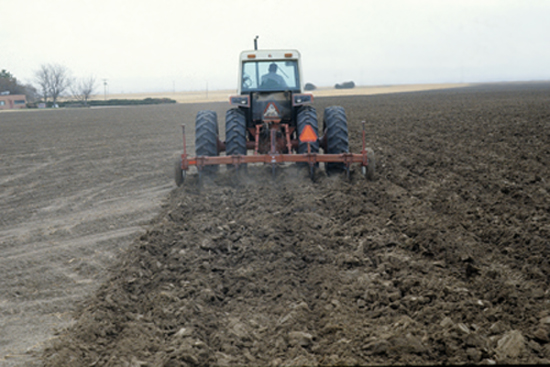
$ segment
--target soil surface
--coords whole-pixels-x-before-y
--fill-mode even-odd
[[[280,168],[274,181],[268,167],[252,166],[240,174],[223,170],[199,183],[192,173],[182,188],[173,188],[172,169],[181,141],[178,124],[193,120],[197,111],[206,108],[217,110],[222,131],[226,104],[160,106],[79,111],[24,112],[0,115],[2,131],[0,213],[1,268],[0,311],[2,363],[59,366],[332,365],[379,364],[550,363],[550,194],[550,84],[546,83],[491,85],[441,91],[315,99],[320,122],[324,107],[341,104],[347,113],[352,151],[361,151],[361,121],[365,119],[369,144],[377,157],[377,178],[367,182],[355,171],[348,182],[343,174],[327,176],[321,168],[312,183],[307,173],[292,165]],[[46,340],[57,325],[58,337]]]
[[[143,226],[157,214],[163,199],[173,187],[173,159],[181,148],[181,123],[186,120],[193,121],[196,111],[206,106],[168,105],[126,108],[7,111],[0,113],[0,366],[41,365],[37,360],[47,340],[53,336],[53,331],[67,326],[74,320],[71,314],[77,301],[92,293],[108,276],[107,269],[116,262],[120,254],[144,230]]]

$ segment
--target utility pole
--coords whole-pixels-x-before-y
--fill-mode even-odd
[[[107,84],[107,79],[103,79],[104,91],[104,100],[106,100],[106,96]]]

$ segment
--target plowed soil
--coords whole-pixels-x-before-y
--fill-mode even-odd
[[[83,299],[55,338],[47,343],[41,362],[47,366],[335,365],[505,363],[550,363],[550,167],[550,83],[478,86],[453,90],[372,96],[318,98],[315,104],[321,121],[324,107],[341,104],[347,112],[352,151],[361,151],[361,120],[366,120],[367,138],[377,157],[377,178],[367,182],[355,171],[348,182],[344,175],[327,176],[321,168],[312,183],[307,173],[293,166],[280,167],[274,180],[268,167],[252,166],[243,175],[223,170],[199,183],[193,174],[180,189],[167,182],[172,166],[160,156],[176,157],[180,120],[207,106],[224,116],[225,104],[137,108],[140,123],[127,123],[133,135],[119,141],[105,140],[112,155],[89,172],[97,184],[122,174],[119,196],[100,190],[96,197],[117,202],[103,220],[67,228],[67,274],[79,273],[82,279],[98,280],[85,288],[94,291]],[[84,256],[90,245],[72,248],[71,238],[81,238],[79,230],[102,234],[106,227],[129,228],[130,224],[142,228],[141,233],[118,243],[113,236],[104,248],[114,255],[108,258]],[[138,182],[157,196],[146,196],[157,203],[164,196],[162,207],[151,205],[128,211],[120,206],[133,203],[128,194]],[[70,160],[56,168],[61,181],[47,190],[61,196],[70,186],[62,183],[76,174],[64,171]],[[23,210],[13,209],[13,219],[1,219],[5,229],[30,223]],[[2,262],[7,264],[14,247],[24,240],[16,238],[2,245]],[[28,294],[14,284],[5,300],[13,305]],[[48,269],[37,267],[23,274],[38,285]],[[75,277],[56,277],[59,293],[64,286],[74,289]],[[141,175],[157,175],[140,181],[133,169],[145,164]],[[27,253],[27,265],[48,255]],[[145,116],[153,110],[158,116],[157,124]],[[66,301],[62,310],[72,310],[74,302]],[[4,306],[1,320],[11,320]],[[34,199],[20,197],[22,207]],[[1,278],[10,277],[3,263]],[[7,193],[2,200],[7,203],[14,194]],[[39,306],[27,312],[45,313]],[[104,111],[115,125],[118,119]],[[59,217],[60,206],[50,209]],[[79,209],[74,203],[63,207]],[[144,141],[143,148],[132,147]]]

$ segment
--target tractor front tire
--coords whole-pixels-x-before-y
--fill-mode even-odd
[[[332,106],[326,108],[324,112],[324,130],[327,141],[327,154],[334,154],[349,153],[349,148],[348,131],[347,120],[344,108],[339,106]],[[345,169],[345,164],[337,162],[335,163],[325,163],[325,170],[329,173],[336,171],[341,171]]]
[[[218,136],[219,132],[218,128],[217,115],[215,111],[208,110],[198,111],[196,118],[195,131],[195,146],[196,156],[219,156],[218,147]],[[205,172],[214,172],[218,170],[218,165],[213,165],[211,166],[204,166],[202,170]]]
[[[310,125],[317,136],[319,136],[318,130],[318,121],[316,111],[314,107],[310,106],[303,106],[298,110],[297,117],[297,128],[298,138],[302,133],[306,125]],[[298,149],[298,153],[301,154],[308,153],[308,143],[303,142],[299,142]],[[319,140],[315,141],[317,142],[310,143],[310,153],[319,153]]]
[[[246,119],[244,111],[238,108],[227,110],[226,117],[226,123],[225,127],[226,131],[226,156],[237,155],[241,155],[243,156],[247,154],[246,141]],[[231,169],[236,165],[228,164],[226,168]],[[246,163],[239,166],[246,167]]]

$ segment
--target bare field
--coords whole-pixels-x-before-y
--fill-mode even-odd
[[[179,124],[182,119],[194,120],[194,112],[177,106],[55,110],[32,110],[0,114],[1,143],[0,148],[0,239],[2,279],[0,286],[0,366],[25,365],[36,360],[46,341],[53,336],[53,331],[72,323],[74,306],[106,279],[106,271],[139,233],[144,231],[142,226],[156,214],[163,199],[173,187],[172,159],[180,145]]]
[[[321,122],[324,107],[339,104],[347,110],[352,150],[360,150],[361,120],[367,121],[368,141],[378,157],[378,178],[370,183],[353,173],[351,181],[319,171],[315,182],[292,166],[281,169],[275,182],[261,165],[249,167],[248,175],[238,176],[224,170],[198,188],[193,174],[182,189],[173,185],[173,160],[181,149],[180,123],[191,123],[199,109],[215,109],[222,129],[226,103],[185,104],[120,108],[30,111],[0,114],[0,250],[0,364],[4,366],[64,366],[317,365],[511,363],[550,363],[549,253],[550,233],[550,113],[548,106],[550,83],[492,85],[398,94],[317,98],[315,103]]]
[[[465,83],[448,83],[446,84],[427,84],[405,85],[377,86],[359,86],[352,89],[336,89],[329,87],[323,87],[307,93],[311,93],[316,97],[363,95],[386,94],[408,92],[445,89],[466,87],[472,85]],[[236,90],[221,90],[209,91],[205,91],[152,93],[118,94],[111,94],[107,96],[110,99],[133,99],[156,98],[169,98],[175,100],[179,103],[225,102],[229,100],[229,96],[236,93]],[[96,95],[93,99],[99,100],[103,99],[103,95]]]

